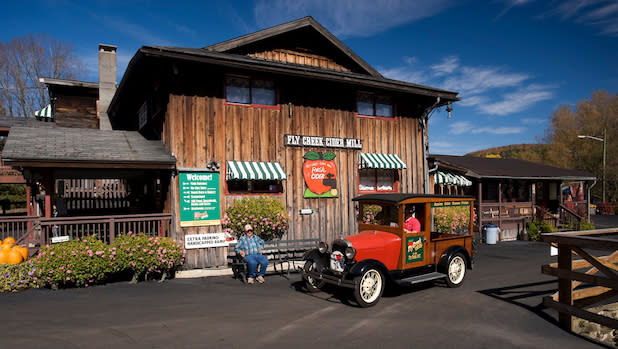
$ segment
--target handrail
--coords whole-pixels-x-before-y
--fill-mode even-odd
[[[607,238],[606,235],[618,233],[618,228],[551,233],[542,234],[543,241],[558,247],[558,262],[541,266],[542,273],[558,277],[558,292],[552,297],[543,297],[543,305],[558,310],[560,325],[571,332],[573,323],[572,318],[574,316],[612,328],[618,328],[618,320],[585,310],[584,307],[597,303],[618,295],[618,239]],[[592,255],[593,252],[584,250],[589,249],[614,252],[608,255],[597,257]],[[572,260],[573,253],[582,259]],[[587,287],[579,287],[583,285]]]

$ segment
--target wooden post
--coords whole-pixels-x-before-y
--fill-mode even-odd
[[[45,213],[44,213],[46,218],[50,218],[51,216],[51,195],[45,195]]]
[[[110,241],[109,242],[110,244],[114,242],[115,234],[115,222],[114,218],[110,218],[109,222],[110,226],[109,230],[110,234],[110,238],[109,236]]]
[[[482,182],[480,178],[478,183],[477,204],[477,210],[478,224],[479,242],[482,241],[482,228],[483,224],[482,213]]]
[[[572,250],[571,246],[563,243],[558,243],[558,270],[563,273],[570,273],[572,269]],[[558,282],[559,302],[565,305],[572,306],[573,304],[572,280],[568,277],[559,277]],[[559,322],[563,328],[569,331],[572,331],[572,315],[567,311],[559,311]]]

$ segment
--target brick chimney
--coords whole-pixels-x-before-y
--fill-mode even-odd
[[[107,112],[110,103],[115,93],[117,86],[116,80],[117,74],[117,59],[116,54],[117,46],[103,44],[99,44],[99,53],[98,57],[99,61],[99,129],[104,130],[110,130],[112,129]]]

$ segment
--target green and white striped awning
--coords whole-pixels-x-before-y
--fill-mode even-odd
[[[280,180],[287,179],[286,174],[278,162],[260,162],[238,161],[227,161],[226,180]]]
[[[35,117],[38,119],[43,119],[47,118],[48,119],[53,119],[52,106],[49,104],[41,110],[35,111]]]
[[[359,168],[362,169],[406,169],[407,167],[405,163],[401,159],[398,155],[394,154],[368,153],[360,153],[360,157]]]
[[[472,186],[472,182],[465,177],[464,176],[441,171],[437,171],[434,175],[434,182],[437,184],[453,185],[460,186]]]

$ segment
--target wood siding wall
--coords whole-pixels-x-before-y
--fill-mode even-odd
[[[212,157],[221,163],[221,212],[235,200],[246,196],[226,195],[225,170],[227,161],[279,161],[289,177],[283,183],[283,193],[276,195],[287,208],[290,219],[289,231],[283,239],[318,238],[330,242],[335,238],[355,233],[357,229],[355,204],[350,200],[358,194],[358,176],[359,150],[317,149],[317,151],[334,151],[338,173],[339,198],[303,199],[305,185],[302,173],[303,155],[315,147],[285,147],[284,134],[349,138],[360,138],[363,143],[362,152],[398,154],[407,165],[407,169],[400,171],[399,192],[423,193],[422,131],[419,125],[419,119],[412,117],[398,117],[392,121],[357,117],[351,107],[343,108],[324,103],[307,103],[306,99],[318,99],[322,97],[302,97],[292,91],[290,96],[284,97],[279,110],[271,110],[225,104],[221,96],[193,96],[182,94],[170,94],[161,138],[177,158],[177,167],[204,168]],[[189,269],[227,264],[226,248],[187,250],[186,262]],[[184,241],[184,234],[208,233],[221,232],[221,226],[212,226],[180,228],[180,221],[175,219],[176,240]],[[179,217],[178,181],[176,177],[169,191],[164,212],[171,212]],[[312,208],[314,213],[310,215],[299,215],[300,208]]]
[[[339,71],[350,71],[349,69],[337,63],[330,58],[319,55],[282,49],[276,49],[274,50],[250,53],[249,56],[277,62],[289,63],[312,66],[327,69]]]
[[[97,103],[96,98],[84,96],[60,96],[55,103],[55,122],[58,127],[68,127],[83,128],[98,129],[99,125],[97,115]]]

